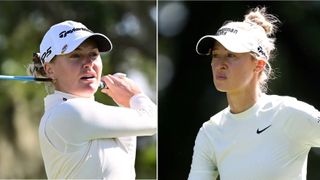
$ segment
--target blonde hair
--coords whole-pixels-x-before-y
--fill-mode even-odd
[[[257,7],[253,9],[251,9],[244,17],[244,21],[242,22],[253,24],[255,24],[263,28],[265,35],[265,36],[256,37],[259,39],[257,39],[264,47],[266,49],[266,53],[268,54],[269,59],[266,60],[267,66],[263,72],[261,74],[259,78],[259,85],[260,89],[263,93],[267,91],[267,83],[269,79],[271,79],[275,78],[273,69],[270,65],[269,61],[274,57],[273,52],[275,49],[275,42],[276,38],[273,37],[276,32],[278,28],[278,24],[280,23],[280,20],[275,16],[271,14],[267,14],[266,9],[266,7]]]
[[[34,53],[33,56],[33,63],[29,64],[27,68],[27,73],[35,77],[41,77],[48,78],[48,77],[44,69],[44,66],[40,59],[40,54],[38,53]],[[48,94],[52,94],[54,92],[55,88],[52,82],[50,81],[48,82],[44,82],[45,86],[45,88]]]

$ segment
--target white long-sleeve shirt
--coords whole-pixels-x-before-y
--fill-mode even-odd
[[[149,98],[142,94],[133,96],[130,100],[130,108],[108,106],[95,101],[93,98],[82,98],[57,91],[53,94],[49,95],[45,98],[45,112],[40,122],[39,133],[40,144],[46,172],[49,179],[79,179],[90,179],[131,180],[135,179],[135,171],[134,167],[136,148],[136,136],[146,136],[156,134],[157,117],[156,106]]]
[[[214,180],[220,175],[220,180],[306,180],[307,155],[311,147],[320,147],[320,113],[314,107],[290,97],[284,97],[273,95],[263,95],[254,106],[244,112],[236,114],[232,114],[229,107],[220,112],[212,117],[209,121],[205,122],[198,133],[195,143],[192,164],[188,180]]]

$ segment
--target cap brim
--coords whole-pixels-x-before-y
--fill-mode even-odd
[[[67,54],[70,53],[76,49],[78,47],[86,40],[90,38],[92,38],[97,44],[100,53],[101,52],[108,52],[112,50],[112,44],[110,40],[104,35],[99,33],[93,33],[87,36],[84,36],[80,38],[74,39],[72,43],[70,43],[70,47],[63,53]],[[59,55],[59,53],[55,54],[58,55]]]
[[[214,42],[215,41],[214,36],[207,35],[200,38],[200,39],[197,43],[196,48],[196,52],[200,55],[210,55],[211,53],[211,49],[213,48]]]
[[[199,55],[210,55],[215,41],[217,41],[228,50],[232,52],[239,53],[250,52],[250,50],[244,46],[246,45],[241,42],[244,42],[238,39],[238,40],[224,37],[226,36],[221,36],[205,35],[207,36],[203,36],[198,42],[196,46],[196,50]]]
[[[99,33],[95,33],[89,37],[93,39],[97,42],[98,48],[100,52],[108,52],[112,50],[112,44],[110,40],[104,35]]]

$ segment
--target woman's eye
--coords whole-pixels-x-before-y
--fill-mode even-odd
[[[227,57],[232,58],[236,57],[233,53],[229,53],[228,52]]]
[[[211,54],[211,58],[217,58],[217,55],[215,54]]]
[[[93,61],[97,59],[99,54],[97,53],[90,53],[89,56],[89,58]]]
[[[73,54],[69,57],[72,59],[78,59],[82,56],[79,54],[75,54],[77,53]]]
[[[99,53],[94,52],[89,54],[90,58],[92,58],[96,59],[98,57]]]

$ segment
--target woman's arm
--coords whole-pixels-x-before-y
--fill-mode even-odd
[[[54,110],[48,118],[46,128],[47,134],[53,133],[58,134],[59,137],[64,138],[64,141],[75,143],[81,143],[92,139],[107,138],[113,138],[127,136],[141,136],[152,135],[156,133],[157,121],[157,109],[155,104],[146,96],[142,94],[138,94],[130,98],[130,108],[110,106],[99,103],[95,101],[83,98],[70,99],[57,107]]]
[[[191,169],[189,175],[188,180],[213,180],[217,178],[219,173],[218,170],[216,163],[216,160],[214,156],[214,149],[207,136],[205,132],[205,131],[204,127],[202,127],[199,132],[196,139],[195,143],[193,156],[192,160]]]
[[[285,103],[282,114],[288,114],[288,118],[283,122],[284,124],[283,130],[290,138],[299,143],[305,146],[312,147],[320,147],[320,113],[317,109],[310,105],[301,101],[295,100],[297,99],[293,99]]]

